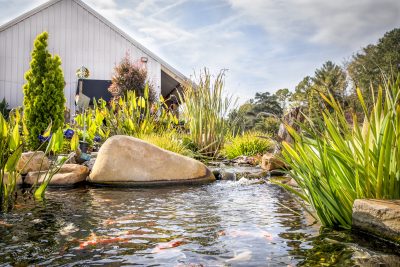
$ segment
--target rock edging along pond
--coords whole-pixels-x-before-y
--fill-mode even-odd
[[[392,241],[400,245],[400,200],[388,200],[366,199],[356,199],[353,205],[353,214],[352,218],[353,222],[353,227],[360,230],[370,233],[380,238]]]
[[[99,150],[98,155],[87,181],[93,184],[119,186],[147,186],[173,184],[193,184],[209,182],[216,180],[213,173],[200,161],[165,150],[139,139],[130,136],[116,135],[106,140]]]

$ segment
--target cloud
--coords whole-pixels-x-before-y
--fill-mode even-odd
[[[381,33],[389,28],[400,24],[400,2],[395,0],[360,0],[356,1],[340,0],[331,1],[309,0],[288,0],[284,1],[260,0],[253,0],[250,5],[247,0],[227,0],[230,4],[232,8],[243,14],[254,23],[263,27],[267,33],[272,35],[276,40],[289,42],[295,40],[302,39],[312,43],[327,45],[335,45],[353,47],[353,43],[358,44],[367,40],[376,39]]]
[[[241,102],[254,96],[255,92],[272,91],[286,87],[292,89],[305,75],[310,75],[328,59],[340,64],[342,60],[360,48],[374,42],[387,31],[400,25],[400,4],[398,0],[336,0],[332,1],[310,0],[137,0],[83,0],[88,4],[135,39],[188,76],[205,66],[215,73],[222,69],[227,69],[226,86],[229,92],[241,97]],[[7,1],[1,0],[0,20],[28,10],[46,0],[21,0]]]

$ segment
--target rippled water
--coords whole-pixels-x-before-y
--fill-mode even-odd
[[[132,265],[157,266],[293,266],[297,265],[314,266],[355,266],[377,266],[386,262],[388,266],[396,266],[400,261],[396,248],[388,244],[380,243],[375,239],[356,236],[350,233],[334,232],[319,233],[319,226],[308,216],[291,196],[280,188],[269,184],[253,184],[242,182],[218,182],[202,186],[180,187],[167,187],[159,189],[120,189],[84,187],[66,190],[48,190],[44,204],[20,198],[13,213],[0,216],[0,263],[7,265],[57,265],[79,266],[98,265],[109,266]]]

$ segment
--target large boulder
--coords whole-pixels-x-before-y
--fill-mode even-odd
[[[88,181],[95,184],[112,185],[134,185],[141,186],[175,184],[185,184],[202,183],[216,180],[211,171],[203,164],[196,160],[165,150],[139,139],[127,136],[118,135],[107,139],[100,149]]]
[[[80,165],[76,164],[64,164],[61,168],[58,173],[53,176],[49,184],[51,186],[71,186],[75,184],[80,183],[85,181],[89,173],[89,169],[85,166]],[[39,172],[29,172],[26,176],[24,180],[25,183],[31,185],[35,183],[39,176]],[[38,181],[39,184],[43,182],[44,178],[45,178],[46,172],[40,171],[40,177]]]
[[[365,199],[356,199],[353,205],[352,223],[354,228],[357,228],[375,235],[395,242],[400,244],[400,200],[387,200]]]
[[[32,151],[28,152],[22,153],[21,157],[19,160],[17,164],[17,170],[22,174],[26,174],[29,172],[34,172],[42,170],[48,170],[50,165],[49,159],[46,157],[44,152],[42,151]]]
[[[280,160],[278,155],[274,153],[266,153],[268,154],[264,154],[262,158],[261,168],[267,171],[270,171],[280,169],[284,169],[285,167],[285,163],[281,160]]]

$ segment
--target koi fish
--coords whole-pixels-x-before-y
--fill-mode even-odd
[[[128,238],[118,237],[105,238],[101,238],[97,237],[93,232],[88,239],[89,240],[80,243],[79,245],[79,249],[84,249],[89,246],[104,245],[114,243],[125,242],[129,239]]]
[[[152,251],[152,253],[158,253],[163,250],[177,247],[182,245],[185,244],[184,240],[172,240],[172,241],[165,243],[159,243]]]
[[[3,226],[8,228],[14,226],[11,224],[9,224],[3,221],[0,221],[0,226]]]

